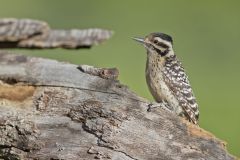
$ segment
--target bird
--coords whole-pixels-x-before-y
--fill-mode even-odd
[[[147,84],[150,91],[157,104],[164,103],[171,107],[173,112],[179,116],[186,118],[190,122],[194,124],[198,125],[199,115],[199,108],[187,75],[183,66],[181,62],[177,57],[173,49],[173,40],[171,36],[167,34],[163,33],[155,32],[156,33],[151,33],[143,38],[134,37],[133,39],[141,44],[146,48],[147,52],[147,59],[145,72]]]

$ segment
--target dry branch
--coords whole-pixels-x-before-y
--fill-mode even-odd
[[[0,19],[0,48],[58,48],[64,48],[71,49],[84,48],[88,48],[92,46],[92,45],[96,45],[110,38],[113,32],[107,30],[99,29],[90,29],[78,30],[80,29],[63,30],[51,29],[47,23],[42,21],[27,19],[20,19],[6,18],[4,19]]]
[[[146,105],[149,102],[138,96],[114,79],[105,79],[92,75],[81,72],[76,65],[38,58],[27,57],[20,55],[13,55],[4,53],[0,53],[0,136],[0,158],[7,159],[116,159],[123,159],[127,160],[138,159],[147,159],[178,160],[182,159],[213,160],[230,160],[234,159],[225,149],[225,144],[216,138],[210,133],[160,108],[148,113]]]

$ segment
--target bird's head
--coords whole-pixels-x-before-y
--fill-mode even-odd
[[[148,52],[148,54],[157,54],[162,57],[167,56],[173,55],[173,42],[172,37],[166,34],[162,33],[152,33],[143,38],[132,38],[135,40],[140,43],[144,45]]]

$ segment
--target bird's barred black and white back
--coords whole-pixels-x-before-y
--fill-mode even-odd
[[[165,66],[162,72],[163,76],[163,78],[166,84],[170,89],[172,93],[178,101],[184,112],[185,117],[187,117],[189,121],[195,124],[198,124],[199,112],[198,108],[198,104],[196,103],[196,99],[194,95],[187,76],[181,63],[177,58],[176,55],[172,55],[168,57],[166,57]]]

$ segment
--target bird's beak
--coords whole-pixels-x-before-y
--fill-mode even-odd
[[[143,38],[139,38],[133,37],[132,39],[142,44],[144,44],[144,39]]]

